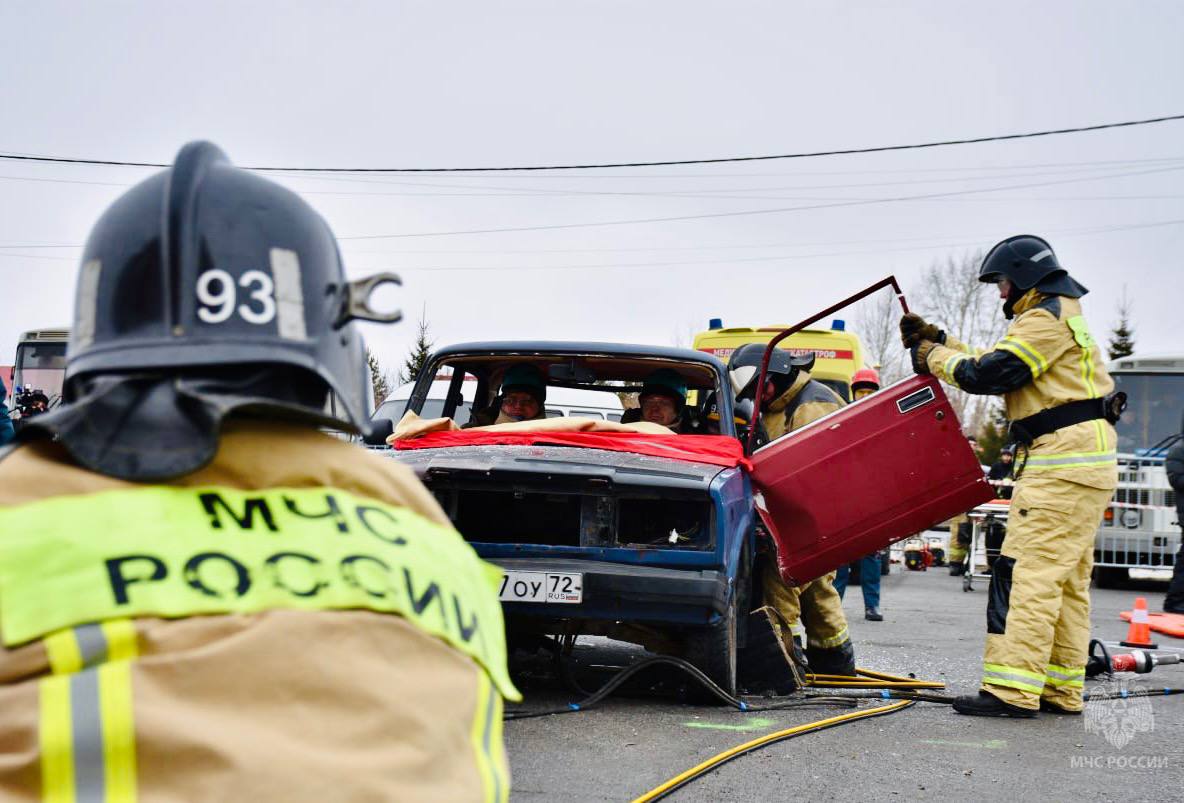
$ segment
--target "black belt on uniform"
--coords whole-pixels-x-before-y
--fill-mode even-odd
[[[1066,427],[1093,420],[1107,418],[1107,399],[1095,398],[1071,402],[1045,410],[1020,420],[1011,422],[1009,430],[1012,439],[1022,444],[1029,445],[1042,436]]]

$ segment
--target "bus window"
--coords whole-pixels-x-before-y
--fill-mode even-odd
[[[1116,384],[1116,389],[1128,393],[1128,406],[1116,428],[1118,436],[1118,452],[1128,454],[1151,447],[1171,435],[1180,433],[1184,414],[1184,375],[1151,373],[1142,374],[1114,372],[1112,376]]]

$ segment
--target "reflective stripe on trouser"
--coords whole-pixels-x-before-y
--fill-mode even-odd
[[[48,803],[88,803],[92,801],[116,801],[132,803],[137,799],[135,738],[132,710],[131,663],[138,651],[134,624],[128,620],[115,620],[97,624],[91,624],[52,633],[43,640],[53,674],[39,681],[42,800]]]
[[[504,751],[503,730],[502,698],[485,673],[478,674],[478,684],[474,717],[471,732],[471,739],[483,788],[483,800],[487,803],[504,803],[509,800],[510,779],[507,759]]]
[[[775,560],[769,559],[763,562],[762,577],[764,604],[774,608],[790,625],[790,636],[801,636],[803,625],[806,635],[805,642],[809,647],[828,648],[838,647],[850,641],[841,599],[833,586],[834,572],[798,587],[790,587],[781,578],[776,568]]]
[[[1002,589],[1002,611],[993,611],[989,621],[1003,617],[1003,633],[988,633],[984,658],[983,688],[1006,702],[1034,710],[1042,697],[1065,709],[1078,711],[1082,706],[1083,668],[1086,662],[1089,636],[1089,586],[1095,534],[1112,492],[1046,476],[1024,476],[1015,487],[1002,555],[1014,559],[1009,589]]]

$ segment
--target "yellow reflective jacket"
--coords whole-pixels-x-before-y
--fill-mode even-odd
[[[1104,366],[1102,351],[1090,333],[1078,299],[1029,291],[1015,305],[1016,315],[1003,339],[990,351],[975,350],[947,336],[946,343],[931,350],[926,361],[932,374],[970,393],[1003,395],[1007,419],[1015,421],[1069,402],[1104,397],[1115,388]],[[1116,432],[1107,421],[1100,419],[1075,424],[1037,438],[1030,447],[1023,473],[1048,475],[1100,489],[1113,489],[1117,483]]]
[[[845,403],[835,392],[825,385],[812,379],[809,373],[801,371],[795,380],[785,392],[769,404],[767,413],[761,416],[770,441],[780,437],[843,407]]]
[[[451,526],[434,499],[405,466],[307,428],[254,422],[229,423],[210,466],[158,486],[126,482],[79,468],[53,442],[24,445],[0,459],[0,785],[0,799],[55,801],[437,799],[501,801],[508,799],[509,779],[501,732],[502,696],[518,697],[506,673],[505,641],[494,568],[482,562]]]

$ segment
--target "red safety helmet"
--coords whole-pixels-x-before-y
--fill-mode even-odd
[[[877,370],[873,368],[861,368],[855,372],[852,378],[851,387],[853,392],[860,389],[868,389],[874,391],[880,390],[880,378]]]

